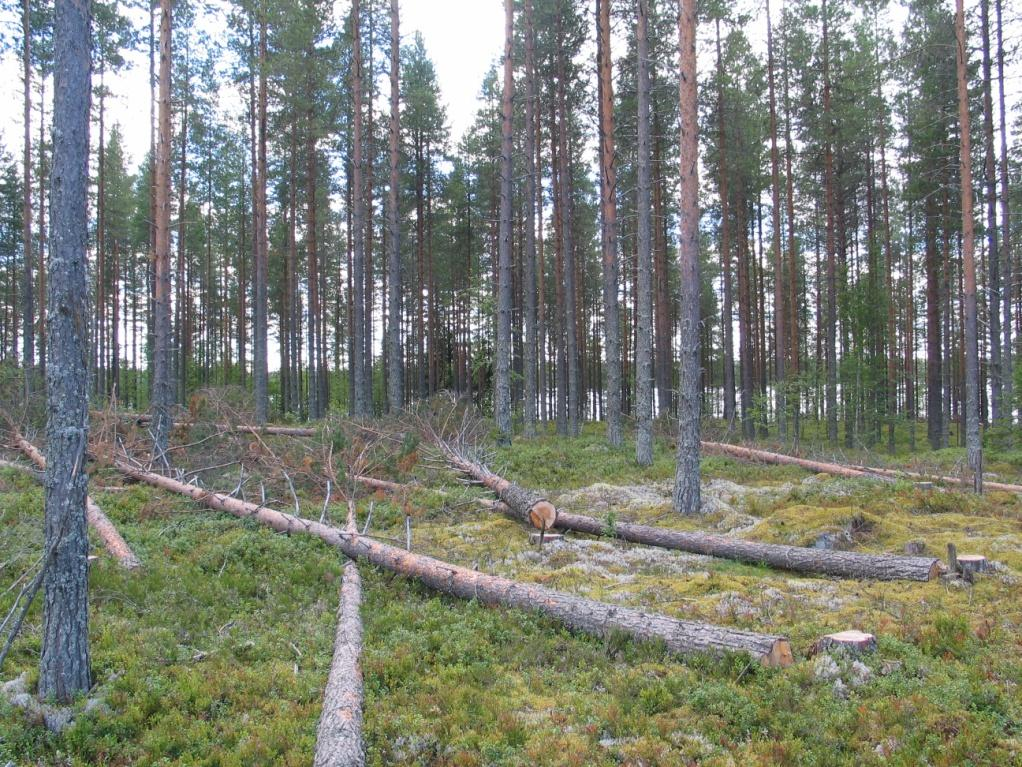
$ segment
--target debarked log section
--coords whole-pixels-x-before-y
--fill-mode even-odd
[[[117,460],[116,467],[130,477],[170,491],[186,495],[214,509],[257,520],[281,532],[302,532],[317,536],[353,558],[361,557],[373,564],[420,581],[431,588],[457,597],[538,612],[558,620],[575,630],[600,636],[621,632],[641,641],[662,641],[668,650],[678,654],[746,652],[767,666],[787,666],[793,661],[789,641],[784,637],[677,619],[633,608],[609,604],[561,593],[548,588],[490,575],[414,553],[320,523],[258,506],[223,494],[209,492],[164,476],[151,473]]]
[[[87,521],[100,538],[108,552],[117,559],[118,563],[126,569],[135,569],[141,566],[141,562],[128,545],[112,522],[89,495],[86,501],[86,513]],[[46,460],[42,453],[19,433],[14,431],[14,443],[40,470],[45,472],[46,466]]]

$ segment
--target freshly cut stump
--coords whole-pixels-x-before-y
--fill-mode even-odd
[[[854,655],[872,652],[876,650],[877,644],[876,637],[872,634],[854,630],[841,631],[823,636],[816,642],[813,648],[814,654],[818,653],[838,650]]]

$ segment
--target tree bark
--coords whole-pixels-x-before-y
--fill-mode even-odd
[[[785,327],[786,317],[784,295],[784,260],[782,250],[781,211],[781,199],[775,87],[772,25],[770,17],[769,0],[766,0],[769,97],[770,146],[772,201],[772,241],[774,252],[774,319],[775,389],[776,417],[779,437],[783,439],[787,436],[786,389],[787,385],[785,363],[787,335]]]
[[[996,155],[995,156],[992,95],[992,69],[989,14],[990,0],[980,0],[982,50],[982,76],[984,176],[984,189],[987,217],[986,223],[987,245],[987,316],[990,338],[988,371],[989,369],[991,418],[995,422],[1001,420],[1003,379],[1001,367],[1001,344],[1002,338],[1000,317],[1001,293],[1000,266],[1000,256],[998,248]]]
[[[495,353],[495,382],[494,405],[495,416],[502,443],[509,445],[512,437],[510,364],[511,358],[512,285],[512,219],[512,162],[513,140],[512,134],[513,64],[512,52],[513,38],[513,0],[505,0],[505,39],[503,69],[502,132],[500,163],[500,195],[497,297],[497,327]]]
[[[679,54],[681,77],[679,85],[681,178],[679,203],[679,247],[678,257],[680,277],[680,359],[677,460],[673,497],[674,509],[685,515],[701,511],[700,482],[700,419],[701,411],[700,320],[701,283],[699,269],[698,130],[696,35],[697,13],[695,0],[682,0],[679,22]]]
[[[709,533],[680,531],[626,522],[615,522],[610,529],[606,521],[588,516],[559,511],[552,527],[598,536],[609,535],[629,542],[755,564],[765,564],[775,568],[797,572],[828,575],[844,578],[888,581],[899,580],[930,581],[941,573],[940,560],[933,558],[838,551],[759,542]],[[526,519],[508,504],[493,502],[487,506],[512,518]]]
[[[304,532],[319,537],[352,558],[360,557],[382,568],[419,580],[427,586],[452,596],[542,613],[579,632],[605,637],[622,632],[639,641],[658,641],[675,654],[745,652],[766,666],[788,666],[794,661],[787,638],[707,624],[677,620],[658,614],[564,594],[544,587],[486,574],[417,554],[326,525],[245,502],[223,494],[213,493],[168,477],[143,471],[122,461],[116,461],[117,468],[130,477],[157,487],[188,496],[216,510],[227,512],[242,518],[252,518],[280,532]]]
[[[365,752],[362,734],[363,710],[363,680],[360,659],[363,642],[363,627],[360,613],[361,601],[361,581],[356,561],[350,560],[345,563],[339,601],[333,658],[324,695],[324,700],[318,727],[313,767],[362,767],[365,763]],[[355,533],[353,507],[349,505],[348,534]]]
[[[389,251],[388,256],[389,300],[388,311],[388,398],[390,411],[399,411],[404,405],[404,394],[403,350],[401,336],[401,324],[403,297],[403,283],[400,244],[399,177],[400,153],[400,92],[399,88],[400,44],[399,9],[398,0],[390,0],[390,70],[389,179],[388,202]]]
[[[156,185],[155,310],[155,351],[152,403],[154,444],[153,455],[158,460],[164,460],[172,423],[170,408],[173,400],[171,373],[171,348],[170,251],[170,168],[171,112],[170,94],[171,86],[171,36],[172,14],[170,0],[160,0],[159,83],[159,100],[158,139],[155,166]]]
[[[724,106],[724,73],[720,42],[720,20],[716,19],[716,26],[718,147],[718,191],[721,209],[719,247],[722,266],[722,294],[723,384],[723,413],[729,434],[733,430],[736,413],[736,401],[733,338],[733,311],[729,205],[728,171],[726,157],[726,136]]]
[[[259,52],[258,56],[259,78],[257,116],[258,142],[254,183],[253,185],[255,229],[253,281],[253,379],[256,421],[263,425],[269,417],[267,328],[268,320],[268,289],[267,184],[267,101],[268,97],[267,78],[267,24],[265,7],[260,2],[259,19]]]
[[[983,487],[982,449],[979,416],[980,385],[979,378],[978,335],[975,259],[970,123],[967,71],[967,56],[964,14],[964,0],[957,0],[955,21],[958,98],[960,131],[959,173],[961,188],[964,303],[965,381],[965,409],[966,445],[969,464],[973,471],[975,492],[982,493]]]
[[[352,261],[352,368],[350,372],[350,384],[353,389],[353,414],[357,417],[371,416],[371,403],[366,399],[365,326],[365,193],[363,175],[363,86],[361,28],[361,0],[353,0],[351,13],[352,25],[353,64],[351,73],[354,104],[353,122],[352,201],[353,208],[352,219],[353,254]]]
[[[826,203],[826,291],[827,295],[826,312],[825,364],[826,368],[826,416],[828,441],[835,445],[838,438],[837,415],[837,365],[836,346],[837,324],[837,291],[835,231],[836,227],[833,157],[833,126],[831,108],[830,62],[828,32],[829,21],[827,0],[822,1],[823,117],[825,136],[824,178]]]
[[[1000,161],[1000,204],[1002,228],[1000,251],[1003,290],[1001,295],[1002,317],[1002,357],[1001,361],[1003,416],[1009,425],[1014,423],[1013,381],[1012,302],[1014,285],[1011,243],[1011,223],[1009,193],[1009,178],[1004,77],[1005,50],[1003,41],[1002,12],[1001,0],[995,0],[998,51]]]
[[[91,6],[72,0],[57,0],[55,7],[54,52],[54,155],[51,192],[53,236],[47,300],[48,363],[47,368],[47,468],[46,475],[44,613],[38,689],[41,697],[66,702],[91,687],[88,635],[88,577],[86,517],[88,476],[84,469],[88,432],[87,311],[87,207],[91,73]]]
[[[653,459],[652,404],[653,386],[652,346],[653,327],[652,304],[651,205],[650,172],[650,106],[648,24],[648,0],[637,0],[636,38],[637,48],[637,194],[636,200],[637,230],[637,304],[635,390],[636,462],[641,466],[651,465]]]
[[[24,122],[22,224],[23,264],[22,286],[23,334],[23,361],[24,391],[26,399],[32,394],[35,357],[35,316],[33,278],[32,219],[31,150],[31,30],[30,0],[24,0],[22,25],[23,43],[23,96]]]
[[[525,339],[523,359],[524,394],[523,420],[525,437],[535,436],[537,416],[537,339],[536,206],[537,183],[536,150],[536,95],[535,33],[532,0],[524,0],[525,35],[525,111],[524,144],[526,180],[525,198],[524,267],[524,307]]]

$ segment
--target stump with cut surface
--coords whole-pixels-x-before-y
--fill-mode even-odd
[[[847,630],[822,636],[813,646],[813,654],[824,652],[840,651],[855,655],[872,652],[876,650],[877,645],[876,638],[873,634],[863,632],[856,630]]]
[[[541,586],[483,573],[414,553],[327,525],[246,502],[222,493],[213,493],[168,477],[145,471],[124,461],[115,461],[116,467],[130,477],[167,490],[188,496],[212,508],[244,518],[252,518],[281,532],[302,532],[317,536],[353,558],[361,557],[378,566],[420,581],[429,587],[456,597],[542,613],[577,631],[603,637],[624,633],[637,640],[662,642],[666,649],[676,654],[743,652],[767,666],[786,666],[794,662],[788,638],[710,624],[680,620],[634,608],[578,597]]]
[[[973,554],[959,554],[957,557],[957,565],[958,569],[961,573],[970,575],[985,572],[987,560],[985,556]]]

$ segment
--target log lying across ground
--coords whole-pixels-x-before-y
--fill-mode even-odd
[[[710,533],[681,531],[625,522],[614,522],[613,536],[630,542],[756,564],[765,564],[775,568],[797,572],[867,580],[901,580],[928,581],[938,577],[942,571],[941,561],[935,558],[887,554],[874,554],[765,543]],[[558,529],[575,531],[598,536],[609,534],[607,524],[602,520],[588,516],[558,511],[553,526]],[[513,518],[525,520],[523,516],[505,504],[495,503],[490,507]]]
[[[112,522],[89,495],[86,504],[86,513],[87,521],[100,538],[108,552],[117,559],[118,563],[126,569],[135,569],[141,566],[141,562],[128,545]],[[41,452],[18,433],[14,431],[14,441],[17,447],[43,472],[46,468],[46,461]]]
[[[848,478],[867,478],[888,480],[907,479],[929,480],[951,485],[967,485],[971,488],[971,480],[947,475],[931,475],[926,473],[904,469],[895,469],[855,465],[849,465],[818,461],[726,443],[703,441],[702,445],[704,449],[734,456],[744,460],[780,465],[792,465],[816,472],[821,472]],[[985,489],[1014,493],[1022,493],[1022,485],[989,481],[984,481]]]
[[[757,564],[766,564],[776,568],[800,572],[859,579],[928,581],[939,576],[942,566],[938,559],[887,554],[871,554],[764,543],[709,533],[680,531],[625,522],[616,522],[613,527],[614,536],[631,542]],[[494,491],[503,502],[493,507],[511,517],[536,524],[530,501],[539,497],[496,475],[481,463],[466,458],[448,444],[443,450],[453,466]],[[552,514],[545,529],[552,527],[600,536],[609,532],[605,522],[597,518],[555,510],[551,505]]]
[[[361,557],[373,564],[420,581],[431,588],[461,598],[539,612],[562,622],[572,629],[600,636],[621,632],[643,641],[662,641],[668,650],[679,654],[700,653],[746,652],[767,666],[787,666],[794,660],[787,638],[714,625],[674,619],[658,614],[569,595],[541,586],[490,575],[414,553],[320,523],[262,507],[219,493],[212,493],[161,475],[150,473],[122,461],[116,461],[117,468],[130,477],[163,489],[186,495],[211,508],[245,518],[253,518],[281,532],[302,532],[317,536],[352,558]]]
[[[435,438],[435,443],[453,467],[489,489],[519,517],[527,520],[535,527],[541,530],[546,530],[555,526],[558,513],[553,504],[539,494],[524,488],[494,473],[485,465],[466,456],[441,439]]]
[[[277,426],[270,425],[258,426],[252,425],[210,424],[226,432],[249,433],[265,434],[283,436],[311,437],[316,435],[317,429],[305,427]],[[152,417],[148,414],[129,414],[120,416],[126,420],[131,420],[141,425],[150,423]],[[178,425],[190,426],[200,422],[188,420],[174,422]]]
[[[361,767],[366,763],[362,734],[363,708],[363,680],[360,662],[363,630],[360,612],[361,598],[361,581],[356,561],[352,559],[345,562],[339,601],[333,658],[324,695],[324,700],[318,726],[314,762],[315,767]],[[346,532],[355,532],[352,509],[350,506]]]
[[[876,478],[879,473],[870,470],[854,468],[843,465],[800,458],[784,454],[767,451],[726,443],[703,441],[701,444],[704,450],[712,451],[726,454],[748,461],[754,461],[778,465],[789,465],[796,466],[819,473],[825,473],[847,478]]]

